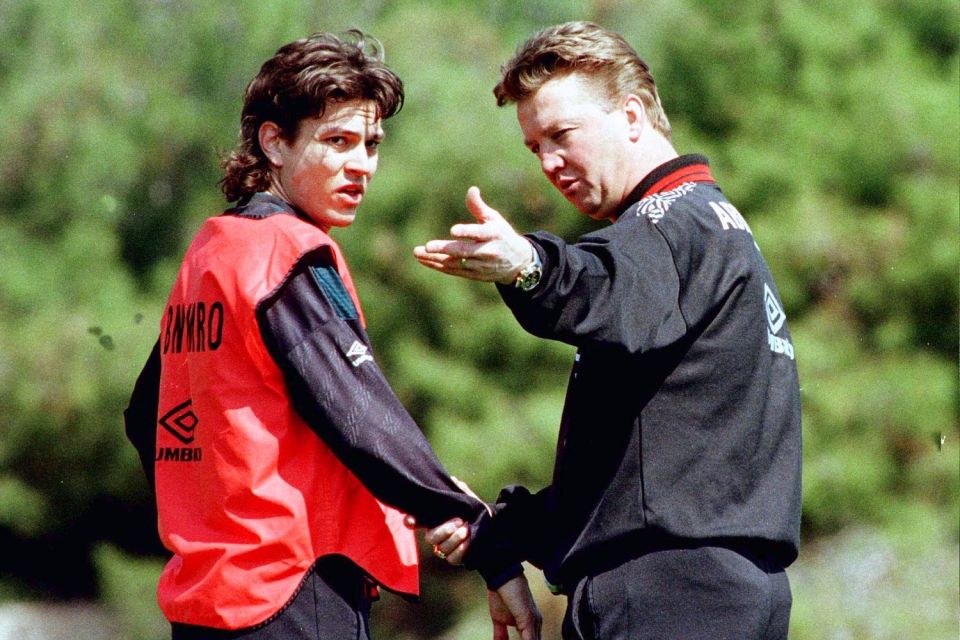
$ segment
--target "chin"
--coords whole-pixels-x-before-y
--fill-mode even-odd
[[[356,216],[355,212],[343,213],[345,212],[337,212],[325,211],[317,214],[310,215],[310,218],[319,226],[326,229],[338,227],[349,227],[354,221]]]
[[[590,203],[586,203],[579,201],[570,200],[571,204],[582,214],[593,219],[602,219],[602,214],[599,207]]]
[[[615,218],[616,207],[603,202],[589,201],[581,200],[577,202],[571,201],[580,213],[594,220],[601,221],[610,220]]]

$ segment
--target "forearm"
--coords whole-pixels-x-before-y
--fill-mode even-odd
[[[337,352],[312,343],[301,347],[294,357],[305,371],[284,367],[293,405],[309,427],[330,446],[340,459],[379,500],[412,515],[425,526],[433,526],[455,516],[473,523],[486,509],[480,501],[467,495],[455,484],[438,459],[421,431],[399,402],[374,362],[365,362],[357,371],[350,365],[337,361]],[[320,370],[328,374],[320,376],[307,373]]]
[[[128,406],[124,412],[125,432],[128,439],[134,446],[138,452],[142,467],[151,489],[154,490],[154,458],[156,451],[156,430],[159,400],[160,364],[159,340],[154,346],[148,359],[135,384]]]
[[[518,321],[527,331],[540,337],[562,341],[578,347],[587,345],[602,346],[633,354],[670,343],[687,330],[679,305],[679,281],[667,244],[659,237],[634,238],[623,229],[620,235],[591,234],[572,245],[551,234],[540,232],[527,236],[537,248],[542,262],[541,283],[530,292],[523,292],[513,287],[498,285],[499,293]]]
[[[321,253],[306,257],[296,266],[282,288],[258,306],[257,320],[264,343],[284,378],[292,404],[302,418],[376,497],[432,526],[455,516],[473,522],[486,510],[484,504],[461,491],[437,459],[425,437],[398,400],[375,361],[358,314],[340,280],[330,266],[329,259]]]
[[[368,362],[361,367],[365,372],[360,378],[350,377],[357,372],[345,371],[313,380],[291,373],[288,382],[294,405],[305,421],[326,442],[342,461],[379,500],[413,516],[422,526],[433,527],[452,518],[461,518],[477,533],[489,526],[490,518],[485,504],[460,489],[443,467],[420,430],[400,404],[374,363]],[[521,573],[519,563],[510,555],[490,549],[478,556],[470,568],[477,570],[492,590]],[[339,364],[319,356],[335,351],[311,347],[313,368],[337,372]],[[333,403],[324,403],[316,400],[323,397],[339,399]],[[483,546],[486,535],[478,533],[476,537]]]

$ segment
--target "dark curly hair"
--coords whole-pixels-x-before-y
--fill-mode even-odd
[[[402,107],[404,96],[402,80],[385,65],[382,46],[376,39],[353,28],[340,36],[327,33],[321,33],[286,44],[264,63],[245,91],[238,147],[222,159],[223,177],[219,182],[228,202],[247,199],[256,192],[265,190],[270,186],[271,166],[259,144],[259,129],[264,122],[270,121],[278,126],[284,139],[293,140],[296,136],[301,122],[306,118],[322,116],[328,104],[354,100],[371,100],[376,106],[378,117],[385,119],[395,115]]]

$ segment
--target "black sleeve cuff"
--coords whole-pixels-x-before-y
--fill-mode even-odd
[[[521,563],[515,563],[499,574],[494,576],[490,576],[481,571],[481,575],[484,579],[488,590],[495,591],[511,580],[524,573]]]
[[[494,590],[522,572],[521,561],[528,560],[538,567],[540,559],[527,553],[529,537],[533,536],[540,541],[541,552],[552,547],[551,540],[553,533],[546,524],[547,519],[541,504],[543,500],[541,494],[533,495],[523,486],[510,486],[501,491],[493,508],[493,517],[485,514],[471,526],[471,543],[464,560],[464,567],[478,570],[490,589]]]

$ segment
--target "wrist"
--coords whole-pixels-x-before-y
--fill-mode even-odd
[[[542,274],[542,263],[538,253],[534,245],[528,241],[531,253],[530,257],[520,268],[514,275],[513,278],[504,284],[511,284],[522,291],[527,292],[532,290],[539,284]]]

